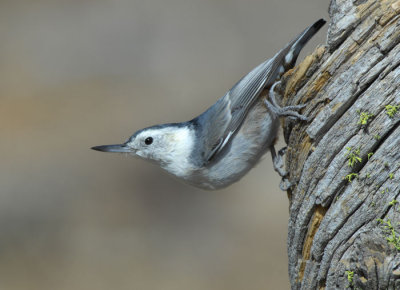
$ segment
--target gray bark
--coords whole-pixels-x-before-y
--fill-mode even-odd
[[[309,122],[286,120],[283,127],[288,148],[286,162],[289,178],[293,185],[288,192],[290,207],[288,238],[289,277],[293,289],[400,289],[400,202],[400,151],[400,1],[332,0],[329,11],[331,18],[328,32],[327,45],[319,47],[285,78],[286,86],[283,104],[288,105],[307,103],[307,107],[301,112],[310,118]],[[399,110],[389,116],[388,104]]]

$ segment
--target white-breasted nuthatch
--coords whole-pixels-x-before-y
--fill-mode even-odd
[[[282,160],[282,154],[276,155],[274,146],[280,124],[279,117],[290,117],[302,120],[308,119],[296,112],[305,105],[280,107],[276,100],[274,89],[285,72],[294,67],[297,58],[301,50],[311,37],[325,24],[325,20],[320,19],[305,30],[283,48],[272,58],[259,65],[239,81],[221,98],[201,115],[187,122],[158,125],[150,127],[137,131],[124,144],[96,146],[91,149],[107,152],[128,153],[152,161],[170,173],[182,180],[194,186],[205,189],[212,190],[223,188],[237,181],[256,165],[262,156],[270,149],[275,169],[281,176],[285,175]]]

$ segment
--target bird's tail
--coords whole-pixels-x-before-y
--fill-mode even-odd
[[[284,55],[283,64],[285,71],[291,68],[295,65],[297,58],[299,54],[302,49],[306,44],[319,30],[326,22],[324,19],[320,19],[312,25],[307,28],[288,44],[281,52]]]

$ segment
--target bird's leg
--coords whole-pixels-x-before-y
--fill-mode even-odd
[[[272,85],[269,91],[269,99],[265,99],[265,103],[268,109],[274,114],[279,117],[287,117],[306,121],[308,118],[305,116],[298,113],[297,111],[305,107],[305,105],[301,105],[289,106],[281,107],[278,103],[276,99],[275,90],[276,86],[282,82],[278,81]],[[282,178],[280,185],[281,190],[285,191],[289,189],[292,185],[288,178],[288,172],[284,168],[283,156],[286,153],[287,147],[280,149],[277,155],[273,144],[270,148],[271,156],[272,154],[273,165],[275,170]]]
[[[284,168],[283,156],[285,155],[287,148],[288,147],[285,147],[279,150],[277,155],[276,153],[274,145],[273,144],[270,148],[273,164],[275,170],[282,178],[280,185],[280,189],[284,191],[287,191],[292,185],[292,184],[287,177],[288,173]]]
[[[280,80],[272,85],[269,91],[269,100],[265,98],[265,103],[268,109],[273,113],[280,117],[289,117],[302,120],[307,121],[307,117],[298,113],[297,111],[305,107],[307,105],[298,105],[282,107],[278,104],[276,99],[275,92],[275,87],[281,83]]]
[[[285,147],[279,150],[277,155],[276,152],[274,145],[273,144],[270,148],[273,164],[275,170],[281,177],[285,177],[287,174],[287,173],[284,168],[283,156],[286,152],[287,147]]]

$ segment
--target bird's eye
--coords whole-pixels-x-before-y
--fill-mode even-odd
[[[153,140],[153,138],[151,137],[147,137],[145,140],[145,144],[148,145],[152,144]]]

